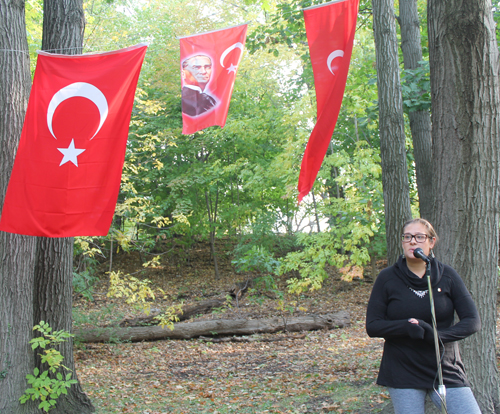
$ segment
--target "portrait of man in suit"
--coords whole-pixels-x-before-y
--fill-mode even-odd
[[[195,55],[183,61],[181,73],[184,85],[182,89],[182,112],[190,116],[198,116],[208,111],[218,104],[215,98],[205,92],[206,87],[210,80],[212,73],[212,62],[209,56],[203,55]]]

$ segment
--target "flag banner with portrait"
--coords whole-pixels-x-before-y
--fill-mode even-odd
[[[247,24],[228,28],[180,38],[180,57],[181,71],[183,134],[192,134],[207,127],[217,125],[221,127],[225,126],[231,97],[239,64],[242,57],[246,38]]]
[[[304,10],[305,25],[314,77],[316,94],[317,110],[317,120],[306,147],[301,166],[298,185],[298,199],[299,203],[311,190],[328,148],[336,124],[344,93],[351,58],[358,11],[359,0],[340,0],[309,8]]]
[[[108,233],[113,216],[119,191],[131,115],[136,87],[147,45],[141,44],[112,52],[83,55],[63,55],[39,52],[33,83],[19,145],[0,217],[0,230],[19,234],[50,237],[103,236]]]

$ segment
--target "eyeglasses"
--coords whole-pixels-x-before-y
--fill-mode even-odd
[[[412,238],[415,238],[415,240],[417,243],[421,243],[425,242],[428,238],[429,236],[426,234],[419,234],[413,235],[409,233],[406,233],[402,235],[402,241],[407,243],[411,242]]]

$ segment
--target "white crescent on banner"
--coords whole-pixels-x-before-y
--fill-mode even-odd
[[[56,92],[49,103],[47,113],[47,124],[52,135],[57,139],[53,131],[52,123],[53,116],[59,104],[68,99],[74,97],[81,97],[86,98],[93,102],[99,110],[100,116],[100,122],[96,132],[94,134],[90,139],[90,140],[94,138],[101,128],[107,117],[108,113],[108,104],[105,96],[98,88],[91,84],[82,82],[76,82],[65,87]]]
[[[240,42],[238,42],[234,44],[226,49],[222,54],[220,58],[220,63],[222,67],[226,67],[224,65],[224,60],[227,55],[233,50],[237,48],[241,49],[242,53],[243,51],[244,45]]]
[[[331,64],[334,59],[338,57],[343,57],[344,55],[344,51],[342,50],[335,50],[328,56],[327,60],[327,64],[329,71],[333,74],[334,74],[331,68]]]

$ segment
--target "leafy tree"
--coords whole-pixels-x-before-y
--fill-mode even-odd
[[[292,174],[282,174],[282,163],[292,164],[285,149],[292,146],[296,138],[295,116],[290,114],[289,105],[278,92],[284,77],[279,67],[267,65],[262,56],[243,60],[234,91],[228,123],[223,130],[215,126],[187,137],[181,134],[180,83],[177,52],[173,55],[169,51],[174,40],[176,26],[173,22],[171,27],[162,29],[161,33],[151,35],[160,41],[153,50],[151,60],[146,60],[133,117],[118,211],[122,218],[120,224],[138,229],[136,235],[150,240],[156,237],[171,237],[176,234],[182,234],[186,237],[231,234],[237,229],[241,232],[261,214],[267,214],[278,207],[284,220],[292,214],[295,207],[289,200],[296,177]],[[192,20],[196,25],[200,10],[183,10],[183,22]],[[210,223],[206,205],[215,206],[217,198],[217,218]],[[154,3],[149,14],[161,15],[168,12]]]

